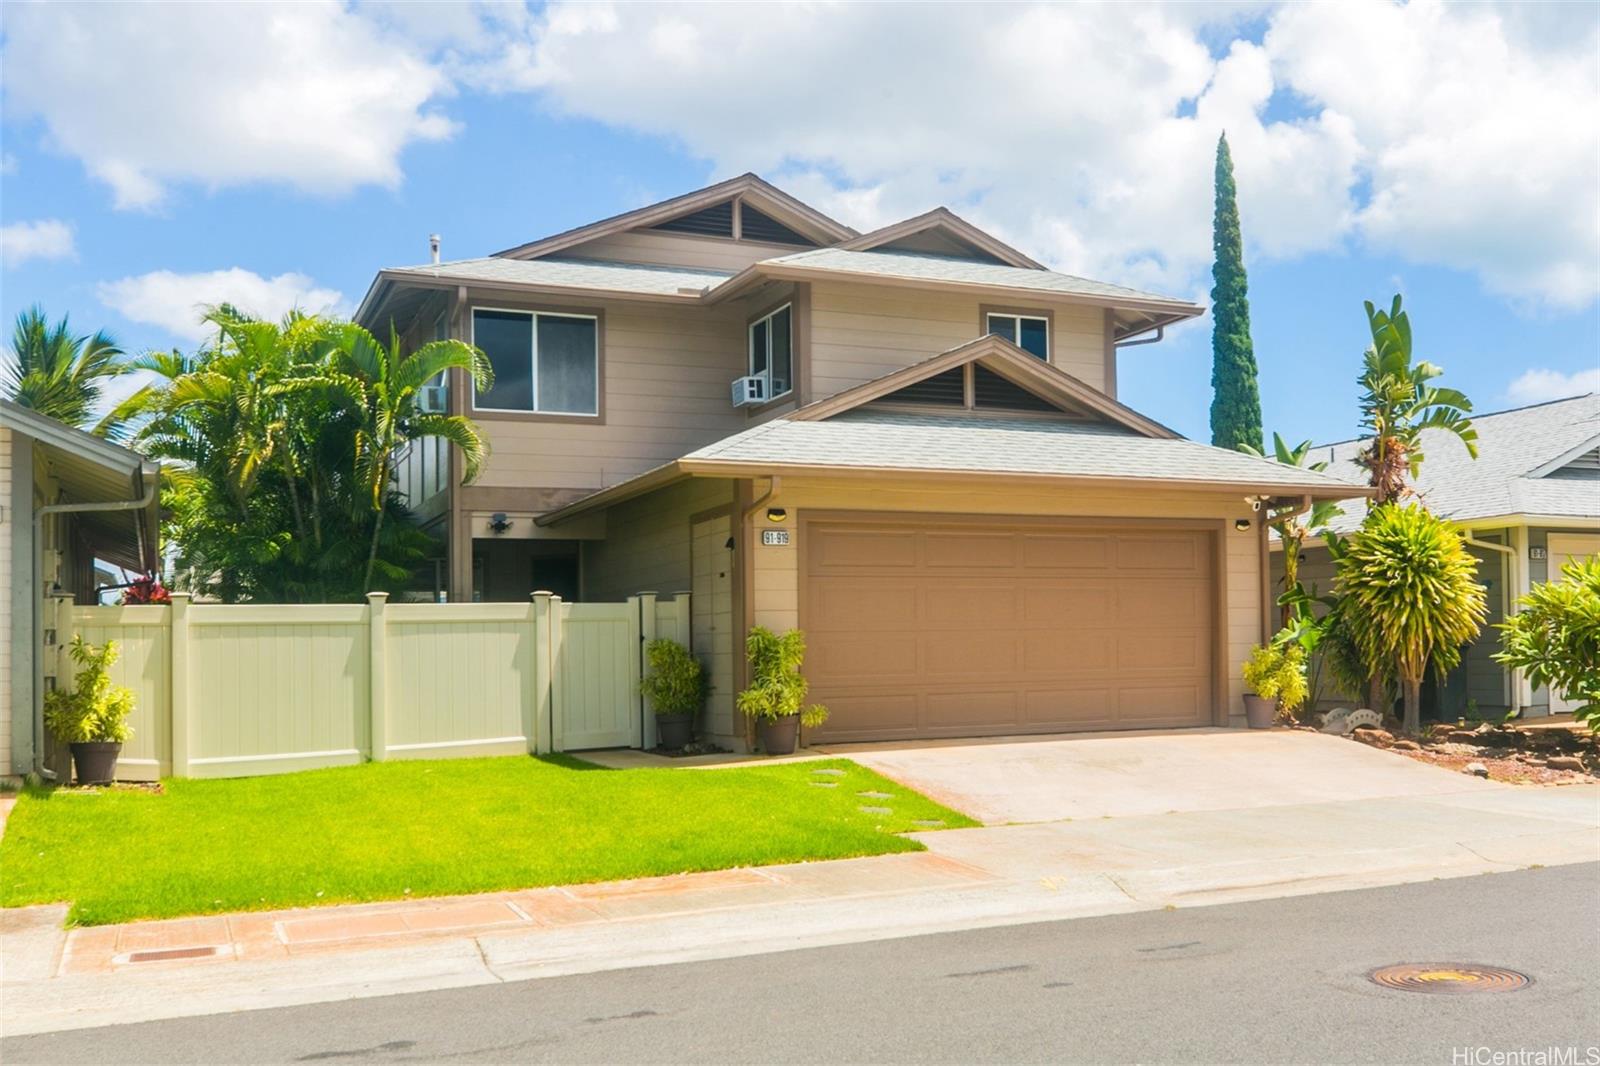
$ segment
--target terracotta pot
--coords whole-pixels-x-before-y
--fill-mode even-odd
[[[83,742],[70,745],[76,772],[76,780],[79,785],[108,784],[113,782],[116,764],[123,745],[119,742]]]
[[[796,714],[773,719],[759,719],[758,724],[758,734],[762,750],[769,755],[784,755],[791,754],[797,749],[800,716]]]
[[[1245,694],[1243,698],[1248,726],[1253,729],[1266,729],[1272,726],[1277,716],[1278,705],[1276,700],[1271,700],[1252,694]]]
[[[682,749],[693,741],[693,715],[687,712],[673,714],[657,714],[656,719],[658,746],[665,749]]]

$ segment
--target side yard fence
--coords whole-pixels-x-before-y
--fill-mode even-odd
[[[75,633],[96,644],[115,639],[121,650],[112,678],[135,692],[132,738],[123,749],[117,777],[128,780],[180,777],[239,777],[390,759],[522,754],[607,747],[654,747],[654,718],[638,691],[645,642],[659,636],[690,644],[690,595],[642,593],[622,603],[567,603],[549,593],[535,593],[527,604],[389,603],[381,592],[356,605],[205,605],[175,592],[171,606],[78,607],[65,597],[53,600],[45,650],[45,674],[67,685],[73,668],[66,651]]]

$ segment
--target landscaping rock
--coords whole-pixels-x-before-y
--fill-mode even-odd
[[[1463,767],[1462,772],[1466,774],[1482,778],[1486,778],[1490,775],[1487,768],[1482,762],[1472,762]]]
[[[1480,739],[1478,734],[1472,730],[1452,729],[1446,735],[1446,739],[1453,742],[1472,744],[1477,743]]]
[[[1371,745],[1383,747],[1391,746],[1395,741],[1393,735],[1384,729],[1367,727],[1354,729],[1352,736],[1359,741]]]
[[[1560,755],[1548,758],[1545,764],[1548,768],[1558,770],[1569,770],[1583,772],[1585,768],[1582,760],[1575,756]]]
[[[1417,741],[1403,738],[1394,741],[1391,746],[1394,750],[1407,751],[1416,751],[1421,750],[1421,746]]]

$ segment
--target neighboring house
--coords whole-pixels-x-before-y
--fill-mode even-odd
[[[0,604],[0,776],[21,776],[35,769],[51,746],[39,744],[38,715],[42,693],[53,679],[46,675],[44,647],[53,634],[47,631],[45,613],[48,597],[66,595],[85,605],[97,603],[97,559],[143,573],[156,572],[158,561],[158,465],[129,450],[5,400],[0,400],[0,570],[5,576],[4,604]]]
[[[475,396],[458,373],[430,400],[485,427],[493,454],[477,483],[463,486],[447,451],[409,454],[399,477],[420,520],[446,541],[439,592],[454,600],[515,600],[543,588],[573,599],[612,600],[641,590],[692,591],[694,651],[709,664],[715,687],[704,727],[713,739],[738,746],[745,735],[731,698],[743,682],[742,638],[752,624],[806,630],[811,694],[833,712],[815,738],[827,741],[1213,725],[1241,721],[1239,662],[1268,631],[1268,551],[1260,506],[1282,497],[1344,498],[1363,491],[1346,481],[1187,441],[1118,402],[1118,348],[1160,340],[1165,327],[1203,313],[1193,302],[1056,273],[943,209],[860,235],[752,175],[483,258],[380,271],[356,316],[371,329],[398,328],[413,344],[444,335],[474,342],[495,364],[494,388]]]
[[[1600,554],[1600,394],[1592,394],[1473,417],[1480,455],[1475,461],[1456,437],[1444,431],[1425,431],[1421,444],[1425,457],[1415,487],[1417,495],[1430,510],[1457,523],[1469,534],[1469,548],[1479,561],[1479,577],[1488,590],[1489,617],[1479,638],[1465,650],[1461,664],[1441,687],[1434,685],[1424,694],[1435,714],[1452,720],[1467,713],[1469,701],[1481,715],[1501,715],[1512,710],[1532,716],[1571,711],[1569,702],[1541,687],[1536,691],[1492,659],[1500,647],[1498,624],[1534,583],[1558,577],[1562,563],[1572,557]],[[1315,447],[1308,461],[1328,460],[1330,472],[1352,475],[1360,441],[1348,441]],[[1325,546],[1308,547],[1300,580],[1326,591],[1332,583],[1332,565]],[[1344,514],[1330,526],[1341,535],[1356,529],[1365,514],[1364,500],[1344,503]],[[1281,560],[1275,557],[1274,580],[1281,591]]]

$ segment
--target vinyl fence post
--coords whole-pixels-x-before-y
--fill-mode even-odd
[[[636,615],[639,638],[636,650],[637,668],[634,689],[638,712],[637,719],[639,723],[636,743],[646,750],[653,750],[657,743],[656,724],[654,711],[639,689],[638,680],[644,677],[648,669],[647,647],[649,642],[657,638],[657,592],[641,592],[637,597],[639,610]]]
[[[43,660],[42,674],[48,677],[55,689],[66,690],[73,688],[77,670],[70,653],[74,632],[72,617],[74,598],[70,595],[56,594],[51,596],[46,607],[48,626],[55,642],[49,653]],[[34,741],[43,754],[45,764],[64,781],[69,780],[73,767],[70,752],[66,744],[57,742],[47,725]]]
[[[549,631],[549,591],[531,592],[532,658],[532,678],[529,685],[529,700],[524,712],[524,728],[529,754],[542,754],[549,751],[549,732],[546,724],[549,720],[550,682]]]
[[[171,774],[176,777],[187,777],[190,772],[191,745],[190,718],[189,648],[191,595],[186,592],[172,592],[169,618],[169,689],[170,693],[169,722],[171,753]]]
[[[367,596],[369,611],[369,735],[370,757],[373,761],[384,761],[387,757],[387,703],[386,624],[385,611],[388,592],[369,592]]]
[[[564,723],[567,703],[562,674],[565,665],[564,640],[564,606],[560,596],[551,594],[549,598],[549,679],[550,697],[549,702],[550,726],[549,731],[551,752],[564,752]]]

